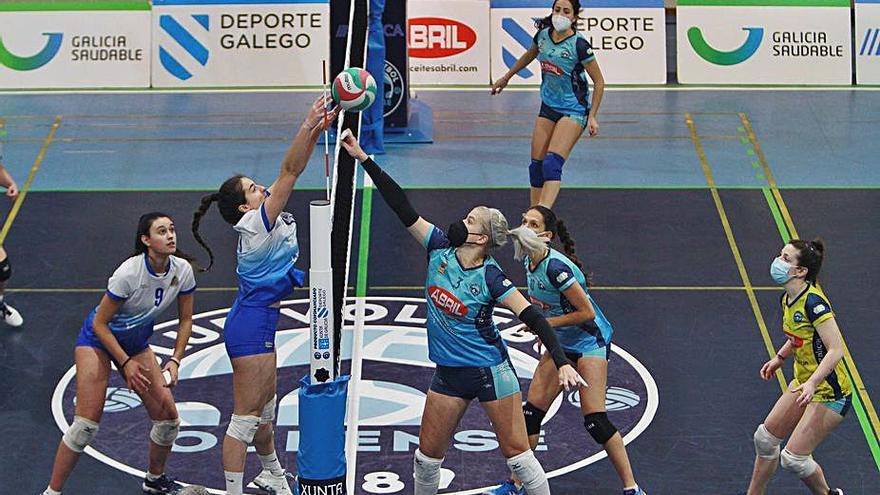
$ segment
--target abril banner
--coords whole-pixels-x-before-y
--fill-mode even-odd
[[[858,0],[855,6],[856,18],[855,48],[856,52],[856,78],[858,84],[880,84],[880,0]]]
[[[679,0],[677,12],[678,80],[685,84],[850,84],[852,72],[850,10],[849,0]]]
[[[323,84],[322,61],[329,59],[328,21],[329,17],[329,0],[154,0],[152,76],[153,87],[268,86],[288,86],[319,85]]]
[[[606,83],[619,84],[661,84],[666,82],[666,44],[665,13],[663,0],[586,0],[581,3],[583,8],[577,30],[591,43]],[[491,0],[491,21],[492,45],[491,49],[492,79],[496,80],[507,72],[532,44],[536,31],[535,20],[550,15],[552,2],[545,0]],[[511,80],[510,84],[528,85],[541,83],[540,66],[536,60]]]
[[[0,4],[0,88],[150,87],[150,4],[144,0],[131,2],[58,4],[17,2]]]
[[[490,36],[489,3],[483,0],[448,0],[441,2],[430,0],[409,0],[409,63],[411,83],[424,85],[457,84],[486,85],[490,80]]]

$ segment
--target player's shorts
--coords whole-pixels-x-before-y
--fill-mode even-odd
[[[611,349],[611,343],[609,343],[605,346],[585,351],[580,351],[569,349],[564,349],[567,358],[574,363],[577,363],[580,358],[602,358],[610,361]]]
[[[519,380],[511,363],[508,359],[492,367],[452,367],[437,365],[435,371],[430,388],[435,392],[443,395],[462,398],[469,401],[476,398],[481,402],[487,402],[505,398],[520,391]]]
[[[229,357],[234,358],[275,352],[275,338],[276,328],[280,315],[279,307],[250,306],[242,305],[236,300],[227,316],[223,330],[226,350]]]
[[[561,112],[554,109],[544,103],[542,103],[539,114],[539,116],[550,120],[555,123],[559,121],[562,117],[567,117],[579,124],[583,128],[587,127],[588,113],[570,112],[572,111]]]
[[[149,346],[148,341],[153,333],[153,321],[146,324],[123,332],[112,332],[117,341],[128,356],[134,356],[141,353]],[[101,343],[98,337],[94,332],[93,322],[94,318],[94,312],[85,320],[77,339],[76,346],[93,347],[101,350],[112,357],[112,356]]]
[[[832,401],[817,402],[821,405],[827,407],[835,412],[841,416],[845,416],[851,408],[852,395],[850,394],[840,399]]]

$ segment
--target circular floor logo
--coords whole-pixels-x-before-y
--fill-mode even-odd
[[[359,442],[356,478],[359,492],[412,494],[412,456],[418,444],[419,421],[434,367],[427,357],[424,298],[370,297],[365,302],[363,377],[357,388],[360,399]],[[222,493],[221,444],[232,410],[231,367],[222,342],[222,330],[228,308],[195,315],[192,336],[174,394],[182,422],[167,472],[185,482],[209,486],[213,493]],[[298,379],[309,371],[308,299],[283,302],[276,341],[279,367],[276,443],[283,465],[295,473],[299,430],[298,411]],[[465,414],[453,439],[444,465],[441,494],[475,494],[509,475],[495,436],[482,409],[475,403]],[[142,477],[150,423],[137,395],[127,392],[123,380],[114,372],[107,395],[100,433],[85,453],[117,469]],[[549,476],[558,476],[588,465],[606,456],[585,432],[577,394],[561,394],[547,413],[537,454]],[[628,444],[650,425],[658,405],[657,386],[645,367],[624,350],[616,346],[609,367],[608,411]],[[522,331],[522,326],[509,311],[498,308],[493,316],[506,342],[523,391],[527,390],[538,356],[534,335]],[[58,383],[51,406],[59,428],[64,432],[73,419],[75,388],[73,366]],[[158,325],[150,343],[157,354],[169,355],[174,345],[176,320]],[[247,476],[254,476],[259,470],[258,458],[253,455],[248,456]],[[346,325],[353,324],[354,304],[346,306]],[[350,349],[350,331],[342,348]],[[351,358],[345,350],[342,359]]]

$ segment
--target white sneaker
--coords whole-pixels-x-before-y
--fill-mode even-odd
[[[263,469],[258,476],[251,482],[260,489],[275,495],[293,495],[288,482],[288,476],[292,476],[285,471],[285,473],[279,476],[273,475],[269,470]]]
[[[14,308],[7,304],[3,304],[1,311],[2,311],[4,322],[8,325],[12,327],[20,327],[23,323],[23,319],[19,312]]]

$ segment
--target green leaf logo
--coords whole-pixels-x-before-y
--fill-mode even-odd
[[[709,62],[717,65],[726,66],[736,65],[750,58],[756,52],[762,41],[765,28],[749,27],[742,28],[749,33],[743,45],[732,51],[723,51],[717,50],[709,45],[705,40],[699,27],[690,27],[687,33],[689,42],[698,55]]]
[[[0,38],[0,63],[11,69],[19,71],[27,71],[36,69],[48,63],[58,52],[61,46],[63,37],[63,33],[42,33],[49,38],[46,45],[37,54],[26,57],[17,56],[6,49]]]

